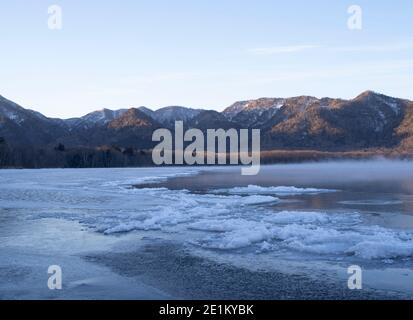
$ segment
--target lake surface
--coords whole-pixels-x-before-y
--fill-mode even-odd
[[[0,298],[15,299],[261,299],[350,299],[413,298],[413,163],[406,162],[371,161],[263,166],[259,175],[247,177],[236,167],[202,168],[77,169],[59,170],[0,170]],[[363,271],[363,290],[352,291],[347,288],[347,268],[357,264]],[[47,268],[51,265],[60,265],[63,272],[63,290],[49,291]]]

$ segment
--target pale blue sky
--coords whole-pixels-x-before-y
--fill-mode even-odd
[[[0,0],[0,94],[22,105],[39,111],[48,116],[67,117],[80,116],[96,109],[147,106],[155,109],[166,105],[180,105],[221,110],[237,100],[265,97],[281,97],[307,95],[350,98],[365,90],[369,89],[413,100],[413,2],[409,0],[384,1],[370,0],[314,0],[310,1],[298,0],[281,1],[273,0],[127,0],[120,1],[74,0],[49,1]],[[347,29],[348,7],[354,3],[363,8],[363,28],[360,32]],[[48,5],[59,4],[63,10],[63,29],[59,31],[48,30]]]

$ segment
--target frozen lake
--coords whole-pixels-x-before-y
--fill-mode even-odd
[[[188,168],[86,169],[50,170],[0,170],[0,299],[115,299],[246,298],[250,299],[339,298],[413,298],[413,164],[408,162],[374,161],[264,166],[257,177],[242,177],[239,168]],[[363,290],[355,292],[347,288],[347,267],[358,264],[363,270]],[[50,265],[60,265],[63,272],[63,290],[49,291],[47,270]]]

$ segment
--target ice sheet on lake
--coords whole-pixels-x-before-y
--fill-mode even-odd
[[[369,206],[387,206],[403,204],[403,201],[399,200],[352,200],[348,201],[343,201],[337,202],[344,205]]]
[[[140,189],[132,188],[133,183],[158,181],[173,176],[198,173],[199,169],[182,168],[151,169],[72,170],[22,171],[13,170],[1,172],[2,183],[0,187],[0,209],[7,213],[12,209],[13,214],[23,220],[28,219],[56,218],[79,222],[95,231],[109,236],[120,233],[135,231],[152,231],[199,248],[227,251],[249,249],[278,253],[284,251],[341,257],[354,256],[365,259],[392,259],[413,257],[413,236],[411,232],[369,225],[358,212],[302,211],[284,211],[276,209],[279,200],[276,195],[311,194],[335,191],[324,189],[289,187],[269,187],[251,186],[228,189],[224,192],[216,190],[208,194],[191,193],[187,190],[171,190],[159,187]]]
[[[309,188],[300,188],[293,186],[281,186],[265,187],[253,185],[250,185],[246,187],[238,187],[227,189],[219,189],[212,191],[215,193],[243,194],[272,194],[281,196],[284,195],[291,195],[312,194],[327,193],[332,192],[336,192],[336,190],[325,189]]]

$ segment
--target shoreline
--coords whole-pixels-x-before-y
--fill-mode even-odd
[[[413,160],[413,153],[389,149],[371,149],[344,151],[336,151],[298,150],[279,149],[281,150],[261,150],[260,155],[260,165],[284,164],[317,163],[331,161],[372,161],[381,159],[398,161]],[[94,150],[87,150],[68,149],[59,153],[59,162],[50,162],[49,159],[38,159],[35,164],[26,165],[0,164],[0,170],[21,169],[72,169],[123,168],[143,168],[166,167],[201,167],[205,166],[212,167],[226,167],[235,166],[229,164],[221,165],[217,164],[213,165],[202,164],[188,165],[157,165],[152,162],[151,150],[147,150],[142,154],[135,152],[138,154],[128,158],[128,161],[122,161],[121,164],[110,162],[104,165],[96,163],[78,163],[74,166],[72,161],[64,162],[74,157],[88,158],[93,154]],[[108,149],[115,159],[118,153],[117,149]],[[228,159],[231,154],[227,154]]]

